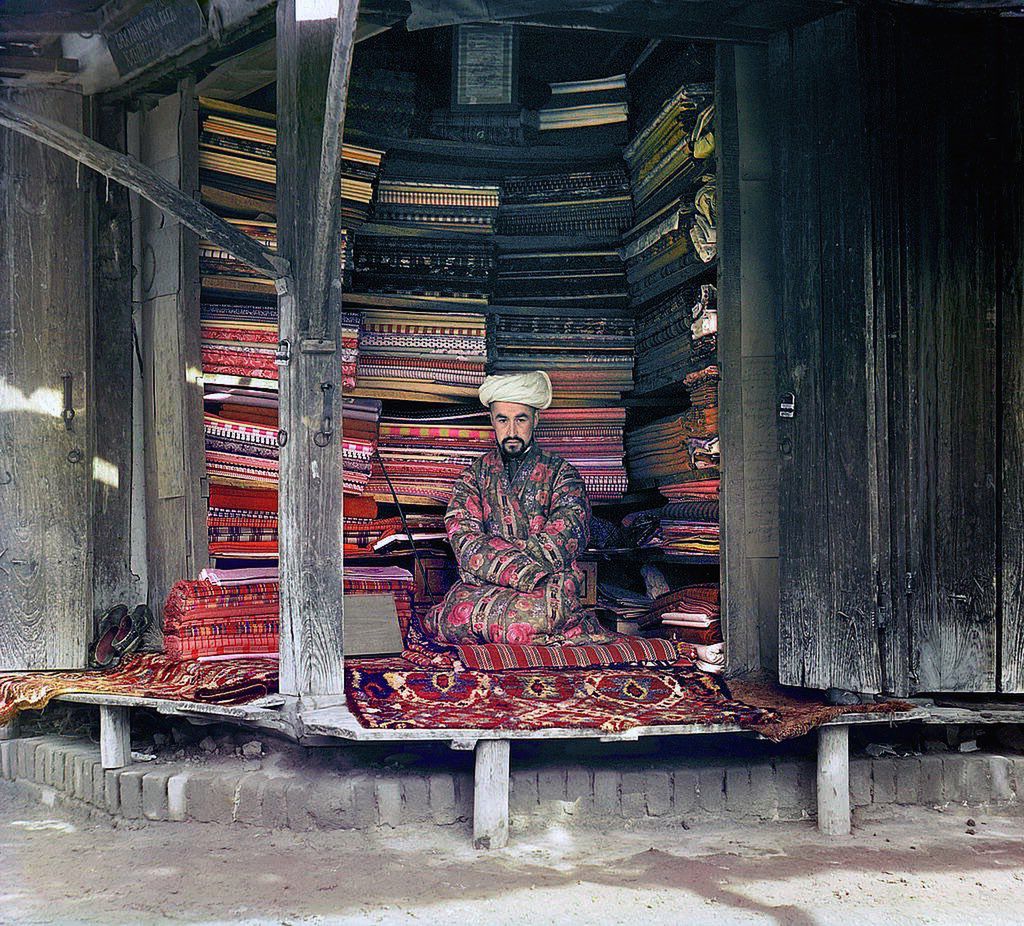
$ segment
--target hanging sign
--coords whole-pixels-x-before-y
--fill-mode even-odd
[[[471,24],[456,26],[453,47],[453,69],[452,110],[467,109],[516,110],[518,101],[517,74],[517,28],[510,24]]]
[[[145,66],[174,55],[206,35],[206,23],[196,0],[158,0],[150,3],[118,29],[106,37],[109,50],[120,75],[125,76]]]

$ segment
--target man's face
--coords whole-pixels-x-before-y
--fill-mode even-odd
[[[507,456],[515,457],[524,453],[530,443],[538,416],[537,409],[522,404],[509,402],[493,402],[490,407],[490,416],[498,445]]]

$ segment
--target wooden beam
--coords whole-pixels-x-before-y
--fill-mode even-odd
[[[58,35],[70,32],[95,32],[100,30],[103,20],[101,13],[84,11],[57,10],[37,13],[0,11],[0,37],[6,39]]]
[[[4,54],[0,54],[0,72],[73,74],[79,72],[79,62],[75,59],[71,59],[60,57],[36,56],[24,56]]]
[[[359,0],[339,0],[338,17],[335,24],[330,69],[328,76],[318,182],[316,192],[316,216],[312,266],[313,300],[310,306],[309,339],[325,341],[330,312],[340,312],[341,296],[341,277],[338,250],[338,220],[342,165],[342,143],[348,86]]]
[[[268,251],[149,168],[127,154],[115,151],[55,121],[28,112],[4,101],[0,101],[0,124],[57,150],[136,192],[168,214],[254,268],[276,279],[286,278],[289,271],[288,261]]]
[[[475,748],[474,803],[473,839],[474,849],[503,849],[508,843],[509,820],[510,741],[506,739],[500,740],[480,740]]]
[[[300,20],[296,15],[296,0],[281,0],[278,6],[277,50],[278,204],[278,252],[292,261],[294,288],[279,298],[279,336],[293,344],[290,361],[280,367],[280,428],[288,435],[279,455],[279,549],[281,577],[280,692],[299,697],[301,709],[344,704],[342,601],[342,459],[336,435],[340,430],[340,313],[328,315],[322,352],[297,350],[308,330],[312,305],[322,305],[323,292],[316,292],[312,262],[317,191],[334,33],[334,20]]]

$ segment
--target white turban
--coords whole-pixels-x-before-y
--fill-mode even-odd
[[[520,404],[543,410],[548,408],[552,401],[552,388],[550,379],[547,373],[539,370],[534,372],[517,374],[487,376],[479,390],[479,397],[482,404],[489,407],[493,402],[508,402]]]

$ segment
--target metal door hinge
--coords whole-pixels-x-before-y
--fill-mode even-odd
[[[792,419],[795,415],[795,394],[791,392],[782,394],[779,404],[779,418]]]

